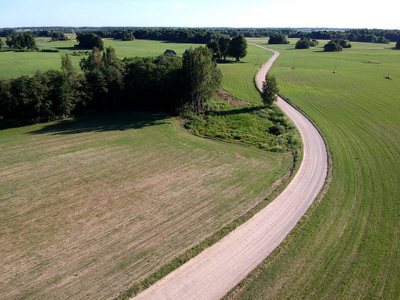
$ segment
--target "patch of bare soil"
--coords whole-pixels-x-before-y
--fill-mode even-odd
[[[227,99],[229,100],[229,104],[232,105],[238,105],[249,104],[249,102],[242,100],[234,98],[232,94],[226,90],[222,88],[221,87],[216,95],[216,96],[220,98]]]

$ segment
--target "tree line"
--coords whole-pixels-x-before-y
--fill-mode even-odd
[[[222,79],[222,75],[216,64],[212,59],[212,53],[205,47],[193,48],[188,49],[182,57],[171,55],[162,55],[156,58],[151,57],[117,58],[114,48],[108,47],[102,52],[96,48],[86,57],[81,60],[80,65],[83,72],[79,73],[74,70],[68,54],[63,55],[61,61],[61,70],[52,70],[45,72],[37,72],[32,76],[23,76],[11,79],[0,78],[0,127],[4,128],[49,121],[90,112],[103,112],[139,109],[148,109],[167,110],[171,112],[191,111],[195,114],[201,113],[207,100],[214,95]]]
[[[322,39],[330,40],[336,38],[340,38],[351,41],[382,43],[397,42],[400,38],[400,30],[364,29],[333,30],[329,29],[321,30],[306,28],[301,29],[291,28],[216,28],[209,29],[195,28],[129,28],[131,27],[111,28],[104,27],[96,28],[82,27],[78,28],[68,27],[51,27],[48,29],[44,28],[38,29],[32,28],[28,31],[23,32],[36,37],[52,37],[53,32],[70,33],[93,33],[103,38],[123,39],[130,40],[134,38],[138,39],[161,40],[168,40],[178,42],[197,43],[206,44],[212,40],[218,39],[222,36],[232,38],[242,35],[245,37],[270,37],[275,34],[280,34],[285,35],[290,38],[302,38],[302,37],[319,40]],[[0,36],[5,37],[21,33],[15,29],[4,28],[0,30]]]

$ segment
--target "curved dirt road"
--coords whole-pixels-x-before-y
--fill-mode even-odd
[[[285,190],[271,203],[251,219],[214,245],[210,247],[188,262],[135,297],[135,299],[210,299],[214,300],[222,297],[242,280],[280,244],[295,226],[317,196],[325,181],[327,170],[327,159],[326,148],[323,140],[316,128],[300,113],[280,98],[277,104],[293,121],[299,130],[303,139],[304,149],[303,161],[295,177]],[[257,83],[259,87],[274,60],[280,55],[275,51],[274,55],[262,68],[257,77]]]

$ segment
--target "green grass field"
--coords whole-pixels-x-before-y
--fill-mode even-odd
[[[68,53],[71,57],[73,65],[77,71],[80,71],[79,62],[85,56],[72,56],[73,52],[84,50],[79,48],[74,48],[74,45],[79,44],[75,41],[66,41],[50,42],[44,38],[40,38],[35,41],[40,49],[56,49],[60,51],[55,53],[27,52],[15,52],[4,49],[0,53],[0,77],[5,77],[9,78],[18,77],[24,75],[32,75],[37,71],[46,71],[50,69],[55,69],[59,70],[61,67],[61,55]],[[178,55],[182,55],[191,45],[194,48],[200,46],[197,44],[173,43],[162,41],[138,40],[125,42],[118,40],[104,39],[104,47],[114,47],[119,58],[139,56],[141,57],[152,56],[156,57],[164,53],[168,49],[173,49]]]
[[[271,71],[278,79],[282,94],[303,110],[318,125],[326,139],[333,161],[332,179],[327,193],[320,202],[315,204],[305,218],[290,236],[288,240],[230,295],[228,299],[400,299],[400,293],[400,197],[400,51],[391,49],[395,45],[352,43],[353,47],[338,53],[321,53],[324,42],[320,43],[319,48],[306,50],[294,50],[295,39],[290,45],[274,45],[269,47],[278,50],[281,54]],[[268,47],[265,40],[254,41]],[[390,71],[390,79],[385,79]]]
[[[272,56],[272,52],[262,50],[260,48],[248,45],[247,56],[237,63],[221,63],[218,65],[222,72],[224,77],[222,87],[232,93],[235,98],[247,101],[251,103],[259,104],[262,100],[259,92],[255,89],[254,78],[256,73],[265,62]]]

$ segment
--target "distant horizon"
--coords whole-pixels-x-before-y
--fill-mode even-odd
[[[308,31],[315,30],[313,31],[324,30],[338,31],[345,30],[358,30],[362,29],[373,30],[390,30],[399,31],[400,29],[384,28],[375,28],[353,27],[344,28],[340,27],[230,27],[226,26],[218,27],[214,26],[204,27],[197,27],[175,26],[120,26],[116,25],[110,26],[105,25],[103,26],[84,26],[52,25],[46,26],[26,26],[4,27],[0,27],[1,30],[8,29],[25,29],[48,28],[69,28],[74,29],[87,28],[91,28],[95,29],[100,28],[117,28],[140,29],[144,28],[149,29],[204,29],[247,29],[251,30],[262,29],[279,29],[310,30]]]
[[[145,1],[133,0],[70,0],[66,2],[47,0],[15,0],[2,2],[2,17],[0,21],[0,28],[55,27],[118,27],[171,28],[332,28],[355,29],[376,29],[399,30],[400,26],[397,14],[398,0],[381,0],[378,5],[367,5],[345,0],[337,0],[333,2],[322,2],[318,0],[248,0],[244,2],[240,0],[149,0]]]

